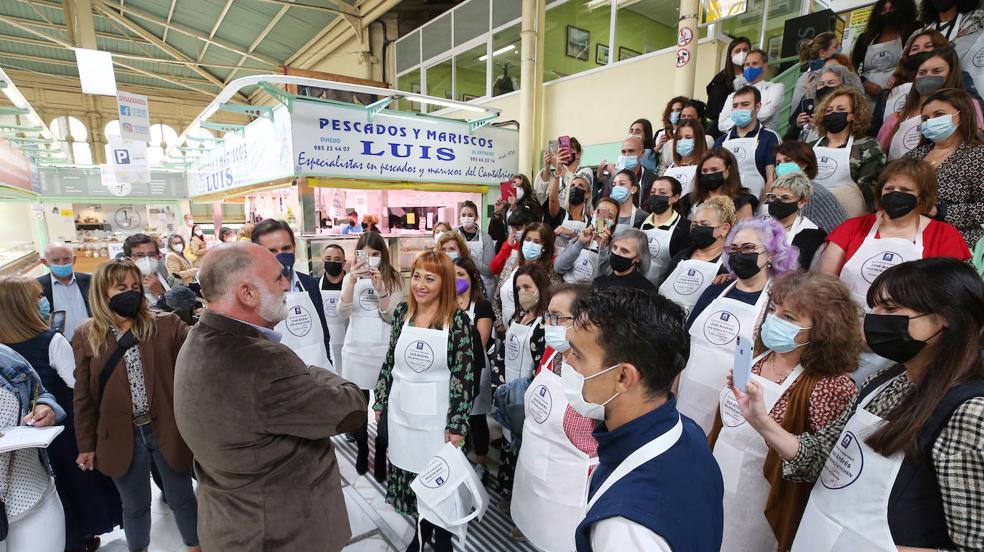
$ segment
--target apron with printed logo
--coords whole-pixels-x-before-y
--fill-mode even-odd
[[[528,326],[516,321],[512,323],[506,333],[504,350],[505,362],[505,384],[521,377],[528,378],[532,375],[534,364],[531,348],[531,341],[534,330],[539,326],[541,318],[537,317]]]
[[[448,363],[448,351],[449,333],[447,327],[441,330],[413,327],[406,321],[395,347],[391,389],[387,405],[387,413],[389,442],[388,459],[395,467],[414,473],[420,473],[433,456],[438,453],[445,443],[444,437],[450,403],[450,382],[451,374]]]
[[[711,430],[721,391],[726,385],[726,380],[729,370],[733,369],[737,337],[753,342],[755,323],[768,303],[770,282],[765,286],[754,306],[725,296],[737,285],[736,281],[731,284],[712,302],[702,312],[695,320],[690,329],[691,345],[689,361],[680,376],[678,406],[680,413],[694,420],[707,435]]]
[[[648,246],[651,256],[651,260],[649,268],[646,274],[647,279],[655,285],[658,285],[670,263],[671,258],[669,248],[672,235],[676,227],[683,218],[678,216],[676,222],[668,229],[663,229],[655,228],[643,231],[647,236],[648,242]]]
[[[752,195],[760,197],[765,184],[765,179],[759,171],[756,162],[756,152],[759,141],[758,134],[766,131],[761,123],[755,138],[736,138],[726,139],[721,145],[733,153],[738,164],[742,185],[749,190]]]
[[[466,240],[466,244],[469,250],[469,255],[479,270],[486,293],[487,297],[495,288],[496,280],[489,271],[489,266],[484,264],[483,258],[484,248],[484,239],[480,228],[476,227],[476,236],[474,240]]]
[[[562,275],[563,280],[567,283],[578,283],[591,282],[598,275],[599,269],[599,255],[597,251],[598,243],[592,240],[591,247],[582,248],[571,269]]]
[[[566,214],[565,219],[560,226],[575,233],[574,237],[568,237],[557,235],[555,242],[555,255],[558,256],[575,240],[577,240],[581,232],[586,226],[586,222],[582,221],[572,220],[568,214]]]
[[[984,90],[984,32],[980,31],[961,38],[957,41],[957,51],[960,56],[962,70],[967,72],[973,80],[975,87],[979,91]]]
[[[338,305],[340,301],[341,294],[341,290],[326,290],[322,289],[321,293],[323,301],[325,316],[331,338],[332,358],[335,368],[335,373],[341,373],[342,359],[341,351],[343,345],[348,324],[348,319],[340,316],[338,312]]]
[[[831,191],[846,212],[849,218],[860,216],[865,213],[865,205],[862,193],[852,178],[850,166],[850,157],[855,137],[850,136],[844,148],[834,148],[815,145],[813,149],[817,160],[818,169],[817,174],[813,181],[815,185],[823,186]]]
[[[276,325],[275,330],[282,335],[281,343],[288,347],[309,366],[316,366],[334,372],[335,370],[329,358],[329,353],[325,350],[324,339],[324,330],[310,295],[305,291],[291,291],[284,294],[287,307],[287,318]]]
[[[564,419],[568,406],[561,378],[547,367],[540,371],[526,391],[524,405],[526,417],[523,429],[523,437],[516,469],[511,514],[516,525],[536,548],[550,552],[573,552],[575,529],[585,515],[584,497],[587,493],[590,468],[599,461],[591,458],[573,444],[564,429]]]
[[[864,59],[862,75],[880,87],[884,88],[894,72],[902,53],[903,46],[901,40],[897,38],[894,40],[877,44],[873,43],[869,45]]]
[[[659,288],[659,294],[683,307],[688,317],[691,310],[704,292],[712,283],[720,268],[722,261],[720,257],[716,262],[712,262],[694,259],[681,260],[674,270]]]
[[[769,449],[762,437],[751,426],[742,415],[734,393],[727,387],[720,392],[719,409],[722,421],[722,427],[713,450],[713,454],[721,470],[724,483],[724,536],[721,549],[736,552],[757,552],[777,549],[778,542],[764,513],[771,487],[763,475],[763,467]],[[766,412],[771,412],[776,403],[792,385],[804,370],[798,365],[786,378],[783,383],[779,384],[752,373],[750,379],[761,385]],[[768,352],[751,361],[753,366],[766,356]]]
[[[391,329],[390,325],[381,318],[379,311],[379,299],[370,278],[360,278],[354,286],[352,309],[341,352],[343,360],[340,375],[365,390],[374,388],[387,353]],[[350,273],[345,278],[357,277]]]
[[[899,123],[899,126],[892,138],[887,158],[889,162],[900,158],[918,146],[922,138],[920,128],[922,120],[920,115],[916,115]]]
[[[902,111],[913,83],[909,83],[903,83],[892,88],[886,100],[885,109],[886,116],[894,112],[895,113]]]
[[[886,458],[874,450],[864,441],[885,423],[884,419],[865,410],[866,406],[891,382],[889,381],[867,396],[847,423],[829,454],[811,494],[792,546],[792,552],[896,552],[899,548],[895,545],[888,523],[889,499],[905,455],[900,452]]]
[[[694,181],[697,165],[685,166],[677,166],[674,164],[667,168],[663,176],[666,177],[672,177],[679,181],[682,187],[682,192],[680,197],[684,197],[692,191],[694,187]]]

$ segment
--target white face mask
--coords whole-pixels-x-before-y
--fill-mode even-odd
[[[185,246],[181,243],[176,243],[172,245],[172,250],[178,253],[182,253]]]
[[[565,396],[573,409],[581,415],[594,420],[604,420],[605,416],[604,406],[620,395],[617,393],[601,404],[587,402],[583,396],[583,387],[586,380],[599,376],[616,368],[622,364],[614,365],[589,377],[584,377],[566,362],[562,362],[561,375]]]
[[[515,193],[516,191],[516,200],[519,201],[523,199],[525,192],[524,188],[520,187],[515,189]]]
[[[380,266],[381,262],[381,256],[370,256],[367,260],[368,264],[370,268],[376,269]]]
[[[136,265],[140,270],[143,276],[147,276],[155,272],[157,267],[157,261],[148,257],[142,257],[136,261]]]
[[[747,55],[747,52],[740,52],[733,55],[731,59],[732,59],[733,64],[739,67],[743,66],[745,59]]]
[[[259,316],[270,323],[276,324],[286,319],[288,312],[286,301],[286,297],[284,293],[278,294],[269,292],[258,288],[261,296],[261,300],[258,312]]]
[[[450,232],[442,231],[437,233],[434,236],[434,241],[435,245],[438,245],[443,237]]]
[[[475,222],[475,217],[462,215],[460,218],[460,222],[462,226],[466,228],[470,228],[474,226]]]
[[[543,326],[545,334],[545,343],[559,353],[564,353],[570,348],[570,344],[566,338],[566,334],[568,327],[564,326],[545,325]]]

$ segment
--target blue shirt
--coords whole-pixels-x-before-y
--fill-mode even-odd
[[[342,235],[359,234],[363,233],[363,229],[362,229],[361,225],[355,224],[349,224],[344,226],[342,230]]]
[[[65,284],[50,274],[52,294],[52,310],[62,310],[66,312],[65,326],[63,334],[70,342],[77,327],[89,317],[81,290],[73,273],[69,284]]]
[[[781,140],[777,133],[772,130],[766,128],[760,123],[756,123],[756,128],[745,136],[740,138],[759,138],[755,155],[756,167],[763,178],[767,178],[766,167],[775,164],[775,151]],[[712,146],[717,147],[721,147],[726,140],[731,139],[739,138],[737,127],[733,127],[728,133],[717,138]]]

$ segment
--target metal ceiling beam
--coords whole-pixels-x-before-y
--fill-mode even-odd
[[[270,21],[261,33],[256,38],[250,46],[247,52],[252,52],[267,36],[291,7],[290,5],[284,5]],[[242,55],[235,69],[225,78],[225,83],[231,82],[247,59],[246,55]]]
[[[66,29],[60,26],[41,21],[5,15],[4,17],[21,24],[41,28],[55,30],[64,33]],[[98,31],[94,34],[99,38],[103,38],[120,41],[133,42],[133,37]]]
[[[209,39],[213,39],[222,22],[223,22],[234,0],[227,0],[224,6],[212,28],[208,36]],[[209,46],[209,42],[205,42],[197,58],[200,62],[206,53]]]
[[[95,30],[92,11],[92,0],[65,0],[63,10],[65,17],[65,23],[70,40],[76,47],[91,49],[97,49]]]
[[[44,63],[53,65],[77,68],[77,63],[74,61],[36,56],[18,53],[8,52],[0,50],[0,57],[4,57],[8,58],[38,63]],[[161,77],[165,77],[177,81],[198,84],[206,86],[211,86],[209,82],[201,79],[197,79],[166,74],[162,74]],[[121,75],[138,75],[142,76],[147,73],[138,73],[145,70],[137,68],[130,68],[127,65],[128,69],[116,69]]]
[[[171,0],[166,21],[167,24],[170,24],[172,19],[176,3],[176,0]],[[167,34],[170,28],[165,27],[162,38],[162,41],[166,43],[167,39]]]
[[[279,61],[261,54],[244,52],[241,47],[227,43],[223,40],[215,38],[210,39],[199,31],[193,30],[173,22],[169,23],[157,16],[141,9],[130,6],[124,7],[114,1],[104,0],[100,4],[116,12],[125,12],[130,15],[161,26],[222,48],[241,55],[245,54],[255,60],[279,69],[283,66]]]
[[[279,4],[284,4],[295,7],[340,14],[344,14],[358,18],[361,17],[360,11],[356,8],[339,0],[325,0],[332,5],[330,6],[316,5],[299,2],[293,2],[289,0],[257,0],[264,3]]]

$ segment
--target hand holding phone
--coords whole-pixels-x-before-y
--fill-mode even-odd
[[[513,180],[508,180],[510,181],[503,182],[499,184],[501,197],[504,201],[508,202],[510,198],[516,196],[516,191],[513,184]]]
[[[571,162],[573,154],[571,139],[569,136],[560,136],[558,139],[558,149],[560,156],[559,160],[561,164],[567,164]]]
[[[734,386],[743,392],[747,392],[747,384],[751,377],[753,346],[752,340],[743,339],[738,335],[736,343],[736,350],[734,362],[733,375]]]

